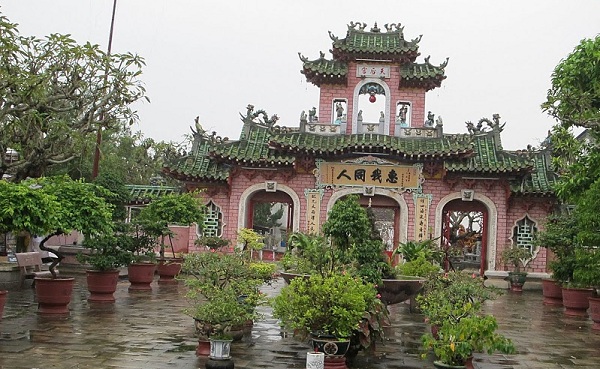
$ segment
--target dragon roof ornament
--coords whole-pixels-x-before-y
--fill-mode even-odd
[[[500,114],[493,114],[492,120],[485,118],[481,118],[476,125],[470,121],[465,122],[467,127],[467,129],[470,135],[492,131],[502,132],[506,123],[506,122],[500,124]],[[487,127],[483,127],[483,123],[487,123]]]

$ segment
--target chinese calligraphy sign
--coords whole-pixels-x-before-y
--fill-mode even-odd
[[[322,186],[371,186],[393,188],[403,190],[419,190],[421,185],[422,166],[417,165],[413,166],[381,164],[364,164],[323,162],[319,165],[318,182]]]
[[[312,234],[318,234],[320,231],[320,215],[321,199],[323,195],[323,190],[313,189],[306,189],[305,192],[307,203],[306,219],[307,223],[306,229],[307,233]]]
[[[414,217],[415,225],[414,224],[415,232],[415,241],[422,241],[426,239],[431,236],[429,229],[428,218],[429,220],[429,209],[431,201],[432,195],[418,194],[414,194],[415,208],[415,219]]]
[[[358,64],[356,72],[356,77],[368,77],[379,78],[383,77],[386,78],[390,78],[390,65],[380,65],[362,64]]]

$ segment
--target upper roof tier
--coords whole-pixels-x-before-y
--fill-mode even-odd
[[[387,24],[384,26],[387,32],[383,32],[378,27],[376,22],[369,31],[365,31],[367,24],[350,22],[347,33],[345,38],[340,39],[329,32],[330,37],[333,41],[333,47],[331,51],[335,59],[343,61],[348,61],[360,59],[374,59],[387,60],[398,63],[413,63],[419,54],[418,50],[418,44],[422,38],[420,36],[410,41],[404,39],[403,31],[404,27],[401,27],[400,23]]]
[[[376,25],[369,31],[365,31],[366,24],[351,22],[348,26],[346,38],[340,39],[329,32],[330,37],[333,41],[333,46],[331,52],[334,58],[330,60],[325,58],[325,53],[321,52],[319,59],[311,60],[299,53],[300,58],[303,63],[302,73],[306,76],[307,80],[319,87],[323,84],[348,84],[349,62],[361,62],[369,60],[384,63],[389,63],[400,66],[400,86],[411,87],[418,87],[430,90],[439,86],[446,77],[444,73],[448,58],[437,67],[429,62],[429,56],[425,58],[425,63],[415,63],[416,58],[420,55],[418,46],[421,36],[410,41],[404,40],[403,29],[399,24],[384,25],[387,32],[382,32]]]

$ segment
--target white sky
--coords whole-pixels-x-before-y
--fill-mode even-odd
[[[328,1],[240,0],[218,1],[180,0],[118,0],[112,53],[133,52],[143,56],[147,63],[143,77],[151,103],[140,103],[137,107],[141,119],[137,128],[154,139],[180,141],[197,115],[205,129],[237,140],[241,127],[239,115],[249,103],[281,118],[278,124],[286,126],[298,126],[300,112],[318,104],[318,89],[307,82],[302,74],[298,51],[313,61],[323,50],[330,59],[331,42],[327,30],[343,39],[350,21],[367,23],[369,30],[376,21],[381,29],[385,23],[402,23],[406,40],[422,35],[419,62],[429,55],[434,66],[450,58],[442,86],[426,94],[426,109],[442,116],[446,133],[466,133],[465,123],[500,113],[502,122],[507,122],[503,136],[504,147],[508,149],[525,148],[529,143],[537,147],[554,121],[539,109],[550,83],[550,76],[557,63],[571,52],[581,39],[595,37],[600,30],[600,0],[563,1],[543,0],[452,0]],[[70,33],[79,42],[89,41],[107,47],[113,0],[3,0],[0,9],[12,22],[18,23],[21,34],[42,36],[52,33]]]

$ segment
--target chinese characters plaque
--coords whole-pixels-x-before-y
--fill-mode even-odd
[[[416,190],[420,189],[420,180],[422,167],[418,166],[389,165],[383,164],[363,164],[323,162],[319,167],[319,178],[318,182],[322,185],[345,186],[372,186],[401,189],[409,189]]]
[[[383,77],[386,78],[390,78],[390,65],[378,65],[362,64],[358,64],[356,72],[356,77],[368,77],[379,78]]]
[[[431,195],[419,194],[414,194],[415,208],[415,216],[414,220],[415,224],[415,241],[421,241],[426,240],[430,236],[428,220],[429,216],[429,209],[431,201]]]
[[[307,201],[307,209],[306,213],[307,225],[307,233],[312,234],[318,234],[320,231],[320,215],[321,199],[323,195],[323,190],[313,189],[306,189],[305,194]]]

